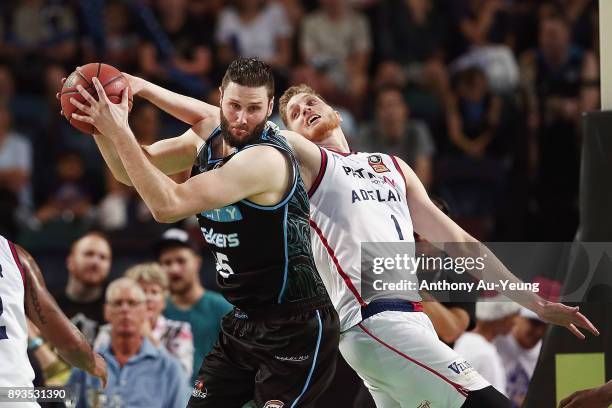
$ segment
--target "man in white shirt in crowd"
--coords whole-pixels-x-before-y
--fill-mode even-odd
[[[541,349],[542,339],[548,326],[546,322],[542,321],[536,314],[525,308],[521,308],[520,312],[510,333],[504,336],[497,337],[494,342],[506,372],[507,381],[506,392],[514,407],[518,408],[522,406],[528,390],[529,384],[535,369]]]
[[[467,357],[468,363],[500,392],[506,395],[506,372],[501,358],[493,342],[496,337],[509,334],[514,325],[514,321],[520,310],[519,305],[502,296],[497,296],[488,301],[479,301],[476,305],[476,326],[473,331],[465,333],[456,341],[454,349],[457,353]]]

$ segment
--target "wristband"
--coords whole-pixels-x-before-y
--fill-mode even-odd
[[[43,341],[42,337],[38,336],[33,338],[28,341],[28,351],[32,351],[32,352],[36,350],[41,346],[44,344],[44,339]]]

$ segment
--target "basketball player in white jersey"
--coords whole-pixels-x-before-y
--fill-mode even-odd
[[[280,114],[286,126],[305,137],[301,138],[290,131],[285,134],[300,160],[303,179],[309,188],[313,245],[317,266],[341,319],[340,351],[345,359],[362,378],[372,394],[378,407],[432,407],[497,407],[510,406],[508,401],[471,368],[468,362],[439,340],[428,317],[422,311],[418,292],[407,292],[399,299],[375,295],[365,296],[361,290],[361,242],[413,242],[413,229],[430,242],[478,242],[449,218],[432,203],[417,176],[402,159],[380,153],[352,153],[340,127],[340,116],[309,87],[302,85],[289,88],[280,99]],[[585,338],[576,326],[584,328],[598,336],[598,330],[575,308],[544,301],[531,291],[508,293],[513,299],[537,313],[543,320],[566,327],[579,338]],[[493,274],[491,278],[519,282],[490,251],[486,253],[485,269]],[[414,275],[407,274],[406,279],[415,279]]]
[[[385,242],[412,241],[413,229],[430,242],[478,242],[440,211],[430,200],[423,186],[412,170],[400,159],[379,153],[352,154],[340,127],[340,116],[307,86],[290,88],[281,99],[281,115],[290,130],[282,132],[292,146],[300,164],[300,172],[306,188],[310,190],[313,250],[319,271],[339,315],[342,332],[340,350],[345,358],[364,380],[374,397],[378,407],[391,408],[415,407],[420,408],[448,407],[455,408],[500,407],[509,406],[509,402],[470,367],[468,362],[439,340],[428,317],[422,312],[418,292],[408,293],[401,299],[376,299],[364,297],[361,291],[360,242]],[[174,93],[144,80],[126,74],[134,94],[143,97],[171,115],[193,127],[182,135],[142,147],[148,160],[167,175],[190,171],[193,156],[208,135],[200,130],[202,122],[219,115],[219,108],[197,100]],[[575,308],[544,301],[532,292],[513,292],[509,297],[538,314],[543,320],[566,327],[578,337],[585,338],[576,325],[597,334],[596,328]],[[129,184],[129,178],[113,145],[104,135],[95,135],[95,139],[105,160],[118,180]],[[508,279],[512,282],[520,282],[489,252],[485,268],[493,273],[492,279]],[[108,117],[113,117],[114,108],[110,106]]]
[[[43,337],[53,345],[68,363],[100,378],[105,386],[107,377],[105,361],[101,356],[93,352],[85,338],[62,312],[46,288],[43,277],[37,264],[29,253],[0,235],[0,387],[33,387],[34,372],[28,359],[27,350],[28,339],[26,318],[30,319],[39,329]],[[36,402],[24,403],[16,404],[20,407],[39,407]]]

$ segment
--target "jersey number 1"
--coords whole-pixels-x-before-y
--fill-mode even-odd
[[[400,228],[400,226],[396,218],[392,213],[391,216],[391,217],[393,221],[400,240],[404,240],[403,234]]]

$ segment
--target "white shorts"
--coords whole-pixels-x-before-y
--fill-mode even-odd
[[[430,320],[424,312],[409,312],[385,311],[369,318],[341,334],[339,348],[347,363],[356,371],[372,394],[378,408],[460,408],[467,396],[468,390],[479,390],[490,385],[468,362],[445,344],[439,340]]]

